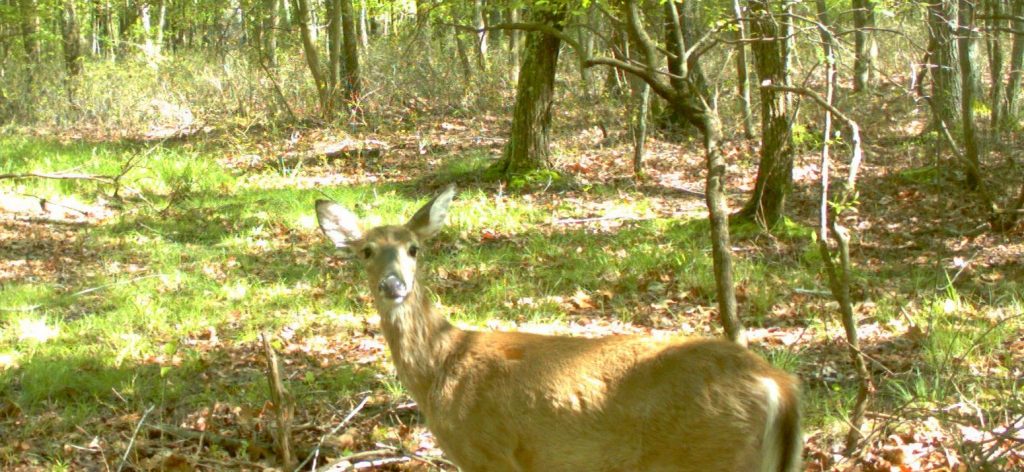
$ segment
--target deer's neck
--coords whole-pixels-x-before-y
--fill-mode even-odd
[[[461,331],[454,327],[443,317],[435,313],[428,293],[416,283],[413,291],[402,303],[389,307],[377,306],[381,319],[382,328],[400,379],[421,407],[425,406],[428,392],[437,379],[443,375],[444,364],[453,350]]]

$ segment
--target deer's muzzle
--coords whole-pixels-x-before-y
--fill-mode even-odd
[[[378,289],[382,296],[399,302],[405,298],[409,292],[407,285],[396,274],[389,274],[382,279],[379,284]]]

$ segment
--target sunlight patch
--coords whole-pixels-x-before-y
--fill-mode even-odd
[[[55,326],[48,326],[45,319],[23,319],[18,321],[19,340],[30,340],[42,343],[59,336],[59,329]]]
[[[18,366],[18,353],[15,351],[6,352],[0,353],[0,372],[19,367]]]

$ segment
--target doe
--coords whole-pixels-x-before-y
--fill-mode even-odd
[[[315,205],[320,228],[336,247],[352,250],[365,264],[372,295],[399,379],[414,398],[442,450],[464,471],[682,471],[787,472],[799,470],[802,446],[796,380],[739,345],[722,340],[702,339],[663,340],[636,336],[612,336],[594,339],[509,332],[483,332],[458,329],[433,310],[429,295],[417,276],[417,259],[423,255],[423,243],[440,232],[456,189],[451,185],[421,208],[405,225],[382,226],[363,231],[356,215],[336,203],[320,199]]]

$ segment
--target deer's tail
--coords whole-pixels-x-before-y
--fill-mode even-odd
[[[803,442],[800,426],[799,393],[793,383],[783,383],[771,378],[763,378],[762,382],[765,388],[766,412],[766,418],[764,434],[762,441],[762,451],[761,472],[795,472],[800,470]]]

